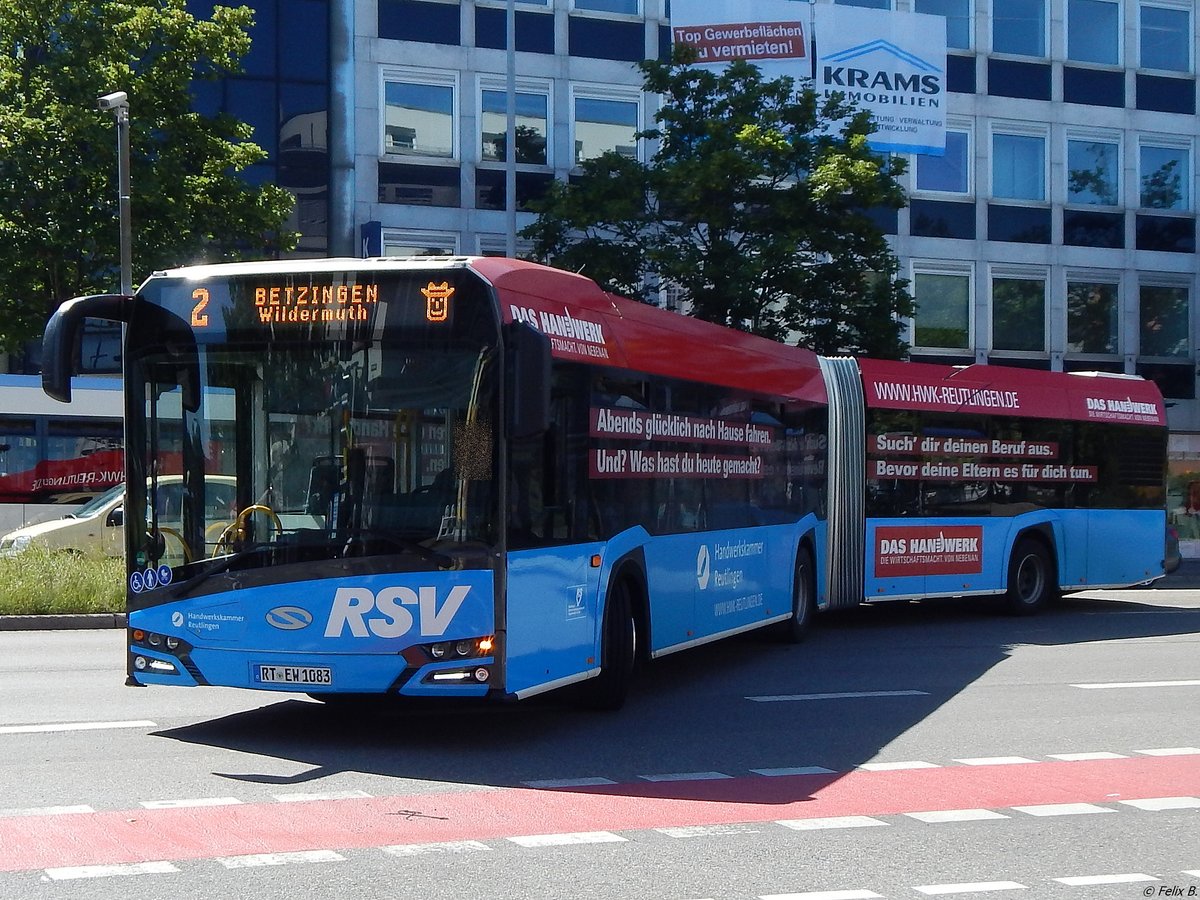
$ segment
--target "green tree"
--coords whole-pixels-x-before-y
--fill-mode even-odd
[[[40,335],[49,313],[62,301],[76,295],[119,289],[119,248],[116,129],[112,115],[97,109],[97,97],[117,90],[128,92],[131,108],[131,195],[134,283],[154,269],[179,264],[275,254],[295,245],[295,235],[283,229],[294,200],[282,187],[249,185],[238,173],[266,156],[251,140],[251,127],[226,115],[207,117],[192,110],[192,79],[217,78],[235,71],[250,45],[251,9],[215,7],[211,19],[199,19],[187,13],[184,0],[26,0],[0,4],[0,261],[0,349]]]
[[[826,354],[855,353],[896,359],[906,352],[900,319],[914,313],[906,282],[897,278],[898,262],[868,210],[901,208],[906,200],[894,177],[904,172],[902,159],[886,160],[867,146],[874,127],[868,113],[857,111],[840,96],[825,98],[790,78],[767,79],[751,64],[735,62],[720,72],[694,67],[685,49],[668,62],[649,60],[641,63],[645,90],[664,96],[654,127],[639,136],[660,141],[649,165],[611,152],[582,164],[582,174],[569,184],[555,183],[536,206],[539,218],[522,233],[534,242],[534,257],[559,267],[583,272],[614,292],[648,300],[665,285],[677,290],[693,315],[779,340],[791,340]]]

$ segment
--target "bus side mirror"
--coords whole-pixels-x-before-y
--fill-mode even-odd
[[[508,437],[516,439],[533,437],[546,432],[550,423],[551,350],[548,337],[525,322],[514,322],[505,326],[506,374],[505,382],[508,417]]]
[[[92,318],[130,323],[134,299],[130,296],[105,294],[79,297],[66,301],[53,313],[44,333],[42,359],[42,381],[44,393],[61,402],[71,402],[71,378],[75,371],[75,361],[82,325],[85,319]]]

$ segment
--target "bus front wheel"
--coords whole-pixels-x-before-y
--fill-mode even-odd
[[[1008,611],[1014,615],[1023,616],[1035,614],[1049,604],[1057,593],[1055,569],[1049,553],[1042,542],[1025,537],[1017,542],[1009,563],[1007,592],[1005,596]]]
[[[627,577],[620,577],[611,585],[604,619],[601,652],[601,673],[586,684],[585,702],[588,707],[599,710],[618,710],[624,703],[632,681],[638,650],[638,628],[633,606],[633,590]]]

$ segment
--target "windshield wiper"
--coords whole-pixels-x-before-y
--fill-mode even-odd
[[[197,587],[212,577],[228,572],[238,562],[249,556],[274,546],[269,543],[258,543],[242,549],[221,559],[214,565],[178,584],[173,592],[174,598],[179,599],[185,598]]]
[[[405,536],[401,533],[392,529],[370,528],[354,528],[345,541],[345,547],[347,551],[356,541],[363,540],[378,539],[394,545],[405,551],[411,552],[425,560],[436,564],[439,568],[448,569],[454,565],[454,560],[445,554],[425,546],[416,540]]]

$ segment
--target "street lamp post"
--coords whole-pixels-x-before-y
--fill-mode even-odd
[[[98,104],[100,110],[114,113],[117,126],[118,148],[118,174],[120,241],[120,262],[121,294],[132,295],[131,230],[130,203],[130,170],[129,104],[127,92],[115,92],[99,97]]]

